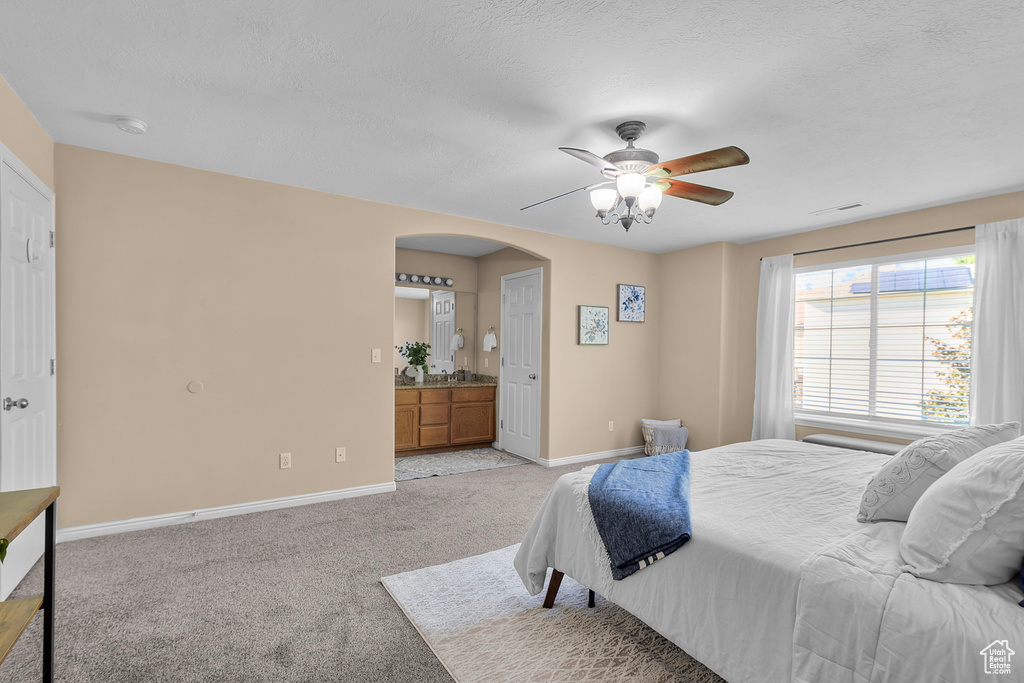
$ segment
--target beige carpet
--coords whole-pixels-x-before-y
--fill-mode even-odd
[[[543,595],[530,598],[511,564],[518,545],[449,563],[382,578],[382,582],[457,683],[611,682],[650,683],[659,682],[724,683],[721,678],[621,608],[598,597],[595,608],[587,608],[588,589],[565,577],[554,608],[548,611],[541,606]]]

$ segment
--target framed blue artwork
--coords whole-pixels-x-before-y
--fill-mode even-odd
[[[578,345],[608,345],[609,320],[609,311],[607,307],[590,306],[580,305],[578,309]]]
[[[637,285],[620,284],[618,298],[618,321],[633,322],[644,322],[645,318],[645,287]]]

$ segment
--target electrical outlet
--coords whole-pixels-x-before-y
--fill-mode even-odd
[[[372,355],[371,362],[374,363],[381,363],[381,349],[375,347],[372,351]]]
[[[487,368],[489,367],[489,359],[485,357],[484,360],[484,367]]]
[[[614,421],[609,421],[608,424],[608,430],[609,432],[614,431]]]
[[[280,469],[284,469],[291,468],[291,453],[280,453]]]
[[[337,447],[336,450],[336,462],[344,462],[346,459],[346,447]]]

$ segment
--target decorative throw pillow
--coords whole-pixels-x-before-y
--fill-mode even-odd
[[[647,444],[647,450],[649,455],[659,455],[667,453],[678,452],[685,450],[688,437],[688,429],[685,427],[658,427],[650,428],[652,434],[651,438]]]
[[[1006,582],[1018,576],[1024,559],[1024,437],[993,446],[955,466],[923,494],[911,513],[900,543],[900,553],[906,565],[900,568],[919,577],[946,583],[994,585]]]
[[[654,427],[681,427],[681,419],[669,420],[665,420],[641,419],[643,437],[645,441],[645,455],[652,455],[651,448],[651,444]]]
[[[868,484],[863,495],[857,519],[862,522],[877,521],[907,521],[914,505],[924,492],[940,477],[961,462],[986,448],[1018,437],[1020,433],[1020,422],[1010,422],[1001,424],[973,426],[942,434],[922,438],[910,444],[885,463]]]

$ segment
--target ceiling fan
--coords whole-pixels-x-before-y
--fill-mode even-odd
[[[522,208],[524,210],[585,191],[590,191],[590,197],[599,219],[606,225],[617,221],[628,231],[634,221],[651,222],[664,194],[712,205],[721,205],[733,196],[733,192],[674,179],[675,176],[747,164],[750,157],[743,151],[734,145],[661,163],[657,154],[649,150],[634,147],[634,143],[646,129],[645,123],[638,121],[628,121],[616,126],[616,132],[627,145],[602,157],[583,149],[560,147],[562,151],[597,167],[608,180],[582,187]],[[616,210],[624,204],[624,211]]]

